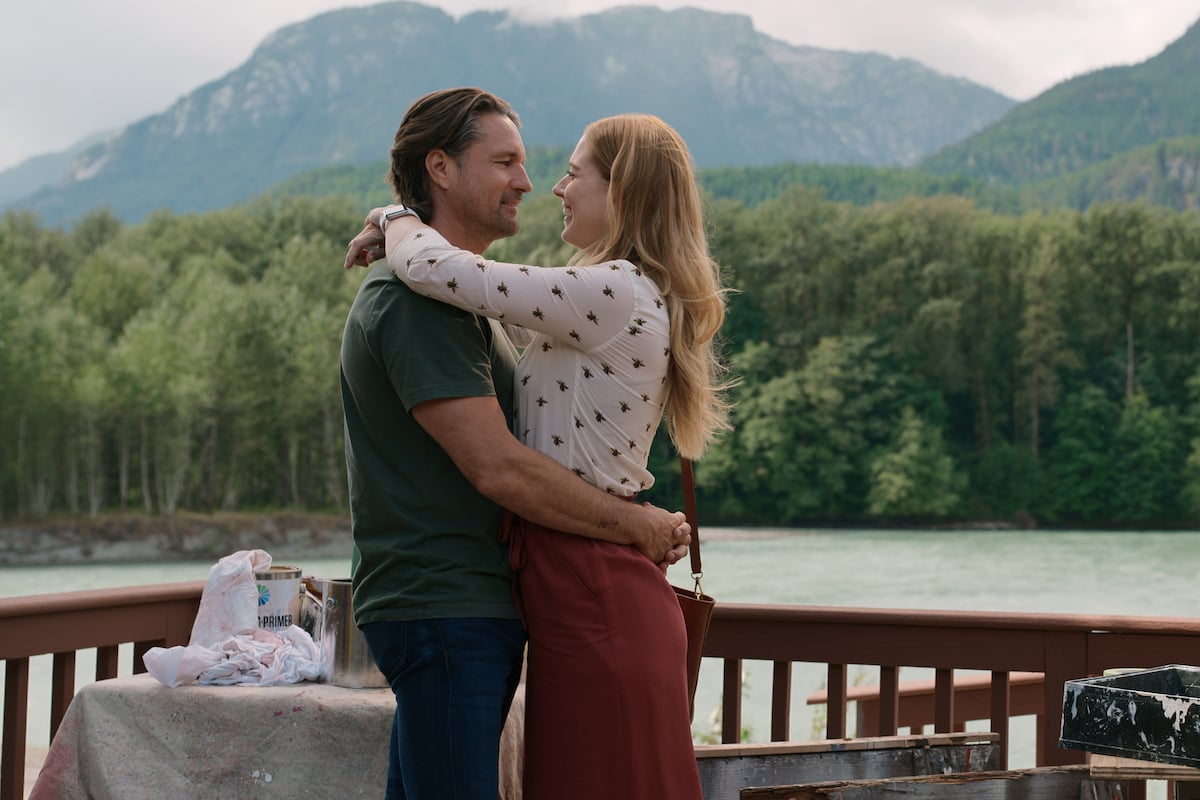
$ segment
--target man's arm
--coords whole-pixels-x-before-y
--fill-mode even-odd
[[[549,457],[518,442],[510,432],[500,406],[493,396],[433,400],[419,404],[410,411],[418,423],[439,443],[478,492],[524,518],[547,527],[582,536],[634,546],[656,563],[673,563],[685,554],[690,535],[677,538],[676,529],[681,527],[689,534],[683,513],[625,501],[587,483]]]

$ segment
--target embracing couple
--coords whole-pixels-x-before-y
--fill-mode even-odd
[[[563,240],[579,249],[568,267],[494,263],[481,255],[494,240],[516,234],[521,198],[531,190],[517,115],[505,101],[480,89],[460,88],[426,94],[407,110],[391,149],[390,181],[398,204],[372,210],[349,248],[345,266],[372,266],[349,313],[341,348],[341,373],[354,544],[353,571],[355,618],[396,697],[387,786],[388,800],[491,800],[497,797],[499,739],[528,648],[524,798],[701,800],[691,734],[683,620],[665,569],[684,555],[691,536],[682,515],[635,501],[655,480],[646,468],[651,443],[663,417],[679,453],[696,459],[727,420],[712,341],[725,315],[718,267],[709,255],[693,164],[679,134],[653,115],[619,115],[587,126],[554,192],[563,202]]]

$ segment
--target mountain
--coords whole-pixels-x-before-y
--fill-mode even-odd
[[[31,194],[42,187],[52,183],[68,172],[76,158],[83,152],[114,134],[113,130],[92,135],[62,151],[44,154],[32,157],[16,165],[0,171],[0,209]]]
[[[161,207],[180,213],[224,207],[245,200],[307,169],[368,163],[385,156],[397,123],[412,100],[428,91],[454,85],[480,85],[508,99],[520,113],[527,145],[573,146],[587,121],[626,110],[656,113],[681,130],[700,166],[747,166],[786,162],[906,165],[993,122],[1011,109],[1015,102],[986,88],[934,72],[910,60],[789,45],[754,30],[749,16],[685,9],[670,11],[636,5],[570,19],[530,21],[506,12],[475,12],[457,20],[441,10],[409,1],[334,11],[282,29],[266,39],[242,66],[184,97],[166,112],[140,121],[77,158],[65,178],[18,202],[51,223],[70,222],[96,206],[107,206],[128,222]]]
[[[1156,143],[1132,149],[1083,169],[1063,175],[1019,186],[992,183],[988,186],[993,190],[1009,189],[1018,193],[1019,207],[1048,209],[1066,207],[1084,211],[1093,204],[1112,202],[1142,202],[1182,210],[1200,208],[1200,135],[1160,140]]]
[[[1164,139],[1200,135],[1200,22],[1196,23],[1181,37],[1156,56],[1135,66],[1106,68],[1064,82],[1019,107],[984,130],[921,161],[921,168],[941,174],[959,174],[998,183],[1017,184],[1058,177],[1091,167],[1132,149],[1153,145]]]

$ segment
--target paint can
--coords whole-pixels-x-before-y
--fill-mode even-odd
[[[352,579],[334,579],[305,577],[305,585],[310,593],[318,598],[320,603],[320,619],[316,638],[320,646],[324,668],[323,681],[346,688],[384,688],[388,686],[386,679],[377,667],[361,632],[355,623],[352,605]]]
[[[258,627],[278,633],[292,625],[299,625],[302,598],[301,579],[301,570],[298,566],[281,565],[269,567],[266,571],[258,571],[254,573],[258,595]]]

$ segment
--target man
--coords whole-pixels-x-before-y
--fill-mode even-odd
[[[388,798],[496,798],[499,735],[519,677],[525,636],[512,600],[506,547],[496,538],[502,507],[540,524],[581,535],[633,544],[654,561],[676,561],[688,540],[681,514],[625,502],[590,486],[546,456],[522,446],[509,432],[515,350],[498,324],[413,294],[381,262],[368,274],[351,309],[344,333],[341,360],[354,545],[355,618],[397,699],[389,764]],[[458,246],[481,254],[495,239],[516,233],[519,201],[531,189],[516,115],[503,100],[477,89],[455,89],[431,93],[413,103],[398,129],[392,151],[391,181],[397,198]],[[379,227],[370,221],[351,243],[345,266],[371,263],[384,239]]]

